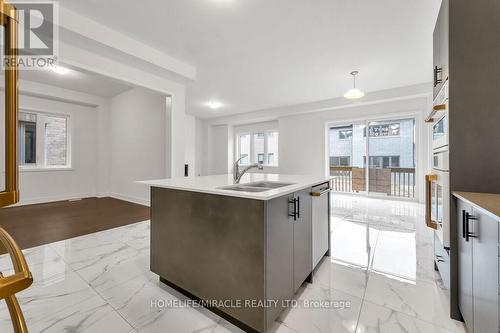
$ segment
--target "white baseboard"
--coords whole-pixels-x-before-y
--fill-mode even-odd
[[[48,203],[60,201],[74,200],[87,198],[96,197],[96,193],[78,193],[76,194],[70,194],[57,196],[41,197],[37,197],[33,198],[23,199],[22,194],[21,195],[21,201],[17,204],[10,206],[12,207],[29,205],[36,204]]]
[[[150,201],[146,199],[134,197],[129,196],[116,193],[112,192],[109,196],[113,198],[117,199],[134,203],[150,207]]]

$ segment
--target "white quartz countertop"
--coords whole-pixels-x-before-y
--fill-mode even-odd
[[[191,177],[138,181],[137,183],[156,187],[196,192],[220,195],[260,200],[268,200],[295,192],[303,189],[330,181],[332,177],[325,177],[302,175],[269,174],[255,173],[247,173],[241,178],[240,185],[262,181],[293,183],[292,185],[260,192],[247,192],[226,190],[220,188],[234,185],[232,174],[195,177]]]

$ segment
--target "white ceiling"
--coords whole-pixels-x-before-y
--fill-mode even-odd
[[[432,33],[440,2],[435,0],[170,0],[60,0],[62,5],[193,65],[197,68],[198,79],[188,86],[187,112],[203,117],[211,117],[341,97],[352,85],[348,72],[359,70],[358,85],[362,90],[369,92],[432,81]],[[214,99],[221,101],[226,106],[214,112],[203,104]]]
[[[20,70],[20,79],[25,80],[52,85],[54,86],[81,92],[103,97],[112,97],[132,88],[132,86],[118,82],[101,75],[95,74],[89,74],[71,69],[69,73],[62,75],[56,73],[50,70]]]

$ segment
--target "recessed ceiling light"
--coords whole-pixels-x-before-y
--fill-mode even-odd
[[[216,101],[210,101],[206,103],[206,107],[207,106],[212,109],[218,109],[222,107],[224,105],[220,102]]]
[[[64,75],[69,73],[70,71],[70,69],[63,67],[55,65],[51,67],[51,70],[56,73],[60,75]]]
[[[360,74],[359,73],[358,71],[354,71],[350,73],[353,77],[353,84],[354,82],[353,88],[348,91],[348,92],[344,94],[344,97],[347,99],[358,99],[364,97],[365,94],[360,90],[356,88],[356,75]]]

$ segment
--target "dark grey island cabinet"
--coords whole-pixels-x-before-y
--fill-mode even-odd
[[[247,331],[264,332],[271,326],[282,310],[290,305],[295,293],[304,282],[312,277],[313,268],[312,201],[312,186],[268,200],[260,200],[248,198],[157,187],[151,187],[151,270],[160,276],[161,281],[192,298],[215,303],[211,310]],[[324,212],[315,212],[315,215],[329,213],[327,208]],[[227,307],[221,302],[227,302]]]
[[[499,246],[500,240],[500,195],[462,192],[455,192],[458,219],[460,223],[458,236],[458,264],[459,308],[469,333],[496,333],[500,331],[499,320],[499,270],[500,250]]]

